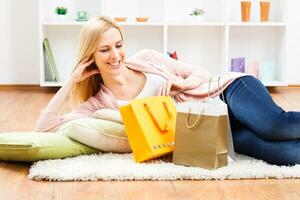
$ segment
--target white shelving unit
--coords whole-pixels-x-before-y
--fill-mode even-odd
[[[193,64],[204,66],[214,75],[229,71],[231,58],[240,57],[246,57],[246,66],[251,62],[256,61],[260,64],[271,60],[275,65],[275,81],[263,83],[267,86],[279,86],[286,85],[285,71],[286,61],[286,31],[287,27],[286,10],[287,0],[270,0],[271,5],[269,22],[259,22],[259,0],[252,1],[250,22],[241,22],[240,0],[204,0],[200,1],[188,0],[91,0],[87,1],[81,0],[39,0],[40,20],[40,65],[41,69],[40,78],[40,86],[61,86],[73,69],[75,61],[80,29],[84,22],[76,22],[75,15],[78,10],[86,10],[91,17],[99,15],[108,15],[112,17],[127,17],[127,21],[118,23],[124,28],[125,44],[128,57],[142,49],[148,48],[165,53],[176,50],[180,60]],[[44,59],[42,44],[44,38],[48,38],[53,52],[55,61],[62,81],[58,83],[45,81]],[[64,21],[57,21],[54,11],[56,6],[64,6],[68,8],[69,13]],[[195,8],[203,8],[205,12],[204,19],[200,22],[188,15]],[[142,17],[145,16],[151,17],[148,22],[141,23],[135,21],[135,17]]]

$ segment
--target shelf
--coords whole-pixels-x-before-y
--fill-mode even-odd
[[[126,56],[130,57],[140,50],[147,48],[163,53],[176,51],[179,59],[184,62],[205,67],[214,75],[221,74],[229,69],[231,58],[246,57],[246,65],[257,61],[260,66],[264,66],[264,62],[273,62],[275,66],[275,81],[263,83],[267,86],[284,86],[286,79],[285,75],[287,60],[286,50],[288,30],[288,24],[285,8],[288,0],[271,0],[271,10],[268,22],[260,22],[260,16],[259,1],[252,1],[250,22],[241,22],[240,0],[204,0],[200,1],[188,0],[108,0],[91,0],[87,2],[80,0],[65,0],[61,2],[70,10],[66,19],[59,19],[53,11],[57,5],[57,1],[40,0],[40,55],[43,56],[42,42],[44,38],[48,38],[50,43],[61,79],[65,80],[71,72],[77,53],[78,38],[82,25],[87,23],[74,20],[78,10],[88,11],[90,17],[102,15],[107,15],[113,18],[118,17],[127,17],[126,22],[117,22],[123,29],[125,44]],[[202,19],[197,19],[189,14],[196,8],[201,8],[206,11]],[[62,86],[62,82],[51,82],[45,81],[44,74],[41,74],[41,85],[51,87]],[[149,22],[136,22],[135,17],[149,17]],[[43,68],[43,61],[40,67]]]
[[[119,25],[124,26],[161,26],[165,25],[170,26],[227,26],[225,25],[234,26],[277,26],[282,27],[287,26],[287,23],[283,22],[264,22],[266,23],[260,22],[221,22],[215,21],[217,22],[205,21],[198,21],[192,22],[189,21],[185,22],[117,22]],[[58,22],[52,21],[54,22],[43,22],[42,25],[45,26],[55,26],[59,25],[66,26],[70,25],[72,26],[76,25],[80,26],[84,24],[86,22],[70,21]]]
[[[63,82],[58,82],[44,81],[45,82],[41,82],[40,85],[43,87],[59,87],[63,86]]]
[[[42,39],[47,38],[48,38],[52,52],[54,58],[58,73],[59,73],[61,80],[66,80],[69,75],[72,72],[76,59],[78,47],[78,36],[80,32],[81,28],[80,26],[44,26],[42,30],[43,35]]]
[[[124,26],[162,26],[165,24],[162,22],[117,22],[119,25]]]
[[[226,10],[227,4],[230,0],[203,0],[199,1],[191,0],[164,0],[164,16],[165,21],[170,22],[176,22],[184,20],[185,21],[190,21],[195,16],[190,16],[191,12],[196,8],[200,8],[204,10],[204,13],[203,20],[208,21],[225,21],[226,17]]]
[[[286,59],[286,47],[285,43],[286,33],[286,27],[276,26],[267,27],[265,26],[255,26],[251,27],[241,26],[234,26],[229,29],[229,61],[233,58],[244,57],[245,59],[245,69],[253,63],[258,63],[259,69],[258,74],[263,77],[268,75],[268,70],[266,70],[267,65],[272,65],[272,68],[270,72],[274,73],[274,79],[279,81],[265,83],[266,86],[273,86],[282,85],[282,82],[286,81],[285,73]],[[228,63],[228,69],[230,69],[230,61]]]
[[[266,82],[262,81],[263,83],[266,87],[281,86],[288,86],[288,84],[284,82],[280,81],[276,81]]]
[[[226,66],[225,58],[226,38],[225,39],[226,26],[168,26],[167,41],[167,50],[172,52],[175,51],[177,52],[178,59],[184,62],[192,64],[198,66],[204,66],[209,70],[212,75],[217,75],[223,72],[220,66]]]
[[[127,56],[129,57],[133,55],[142,49],[152,49],[159,52],[163,52],[164,51],[163,46],[164,26],[123,26],[123,32],[125,40],[125,48]]]
[[[45,26],[68,26],[68,25],[72,26],[76,25],[81,26],[86,22],[69,21],[64,21],[66,22],[43,22],[42,25]]]
[[[219,22],[215,21],[217,22],[203,21],[196,21],[194,22],[166,22],[166,25],[171,26],[225,26],[228,24],[225,22]]]
[[[283,22],[282,22],[229,22],[228,25],[231,26],[280,26],[278,27],[284,26],[282,27],[287,26],[287,23]]]
[[[117,22],[119,25],[124,26],[162,26],[165,24],[161,22]],[[75,25],[82,26],[85,22],[72,21],[58,22],[52,21],[54,22],[43,22],[42,25],[45,26],[73,26]]]

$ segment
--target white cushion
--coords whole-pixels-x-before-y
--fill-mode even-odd
[[[100,109],[93,113],[93,117],[96,118],[100,119],[113,121],[116,122],[123,124],[122,119],[122,118],[119,111],[118,110],[108,109]]]
[[[69,122],[63,125],[58,131],[72,139],[89,146],[107,152],[126,153],[131,152],[131,148],[129,144],[127,136],[125,132],[124,127],[122,124],[111,121],[92,118],[80,118],[82,119],[77,119]]]

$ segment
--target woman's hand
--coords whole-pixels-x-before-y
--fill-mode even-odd
[[[167,96],[167,95],[171,96],[175,96],[180,93],[182,92],[182,90],[181,83],[172,83],[168,84],[168,82],[164,82],[166,83],[162,83],[159,88],[158,93],[159,96]]]
[[[78,64],[71,75],[61,88],[59,90],[50,101],[47,106],[44,110],[48,112],[60,113],[59,112],[61,111],[61,107],[66,104],[65,103],[74,87],[75,84],[80,82],[91,76],[95,74],[99,74],[100,73],[98,69],[88,70],[87,71],[87,67],[91,65],[94,61],[94,59],[91,60],[85,59],[83,61]]]
[[[77,65],[70,78],[75,82],[73,83],[78,83],[82,81],[95,74],[100,74],[99,70],[97,69],[95,69],[88,71],[87,68],[88,67],[94,62],[94,58],[88,61],[87,57],[86,59],[85,59]]]

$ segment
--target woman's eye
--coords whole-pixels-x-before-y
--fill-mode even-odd
[[[115,47],[120,48],[122,47],[122,44],[120,44]]]
[[[102,53],[109,51],[106,49],[102,49],[104,50],[100,50],[100,52],[104,52]]]

